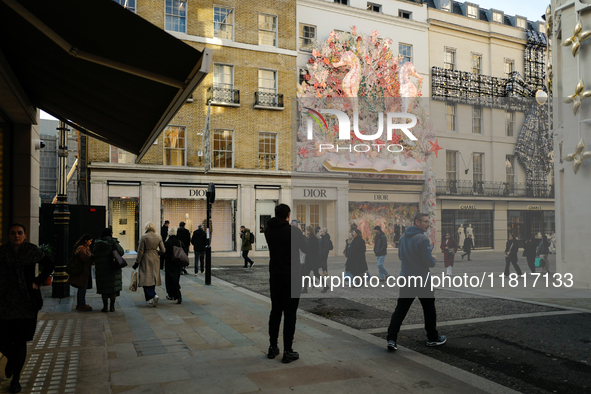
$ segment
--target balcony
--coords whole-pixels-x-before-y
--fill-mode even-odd
[[[458,180],[454,181],[442,180],[436,180],[436,195],[464,196],[501,197],[536,198],[554,198],[554,185],[549,185],[544,188],[528,188],[525,183],[490,182],[478,182]]]
[[[240,106],[240,90],[223,87],[214,86],[208,88],[207,93],[207,99],[212,105],[227,106],[231,106],[236,107]]]
[[[259,92],[255,92],[255,101],[254,108],[259,109],[284,110],[283,94],[270,93],[266,92],[262,92],[258,91]]]

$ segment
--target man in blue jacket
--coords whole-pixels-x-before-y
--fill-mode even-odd
[[[400,289],[399,298],[388,329],[387,341],[387,347],[389,351],[397,350],[397,336],[404,319],[415,298],[419,298],[424,312],[425,326],[427,333],[427,346],[436,346],[444,344],[447,338],[443,335],[439,335],[436,326],[436,313],[434,293],[431,289],[430,268],[435,266],[436,260],[432,252],[433,247],[425,233],[430,226],[428,214],[417,212],[413,219],[413,225],[409,226],[400,239],[399,250],[399,257],[402,263],[400,277],[406,278],[406,286],[402,286],[402,280],[399,281]]]

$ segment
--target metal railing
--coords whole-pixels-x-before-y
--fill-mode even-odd
[[[474,196],[515,197],[554,198],[554,185],[549,185],[546,187],[529,187],[524,183],[493,182],[489,181],[482,181],[478,182],[461,180],[450,181],[446,180],[436,180],[436,191],[437,195]]]
[[[207,93],[207,98],[211,103],[224,104],[240,104],[240,91],[236,89],[233,89],[222,87],[213,86],[208,88]]]
[[[258,91],[259,92],[255,92],[255,106],[270,107],[280,108],[284,108],[283,94],[270,93],[266,92],[262,92]]]

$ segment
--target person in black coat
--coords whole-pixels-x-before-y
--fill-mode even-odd
[[[271,310],[269,320],[269,328],[270,344],[268,352],[268,358],[273,358],[279,354],[278,338],[282,315],[284,319],[283,335],[284,351],[282,362],[288,363],[298,359],[299,355],[292,347],[297,317],[297,310],[299,303],[299,293],[301,289],[301,277],[300,252],[307,254],[309,250],[307,241],[300,229],[289,224],[291,208],[285,204],[280,204],[275,207],[275,216],[268,221],[264,233],[269,249],[270,296],[271,300]]]
[[[512,264],[518,275],[522,275],[522,271],[517,263],[518,259],[517,253],[519,248],[517,240],[516,241],[511,234],[506,244],[505,254],[506,262],[504,273],[504,277],[509,275],[510,264]]]
[[[354,237],[351,242],[349,248],[347,252],[346,271],[350,273],[353,277],[365,275],[368,270],[365,254],[366,254],[366,245],[364,240],[363,240],[361,231],[359,229],[355,229],[353,232]]]
[[[179,305],[182,301],[182,296],[180,290],[180,276],[182,267],[177,262],[173,262],[173,252],[174,246],[181,247],[185,251],[185,246],[178,237],[178,231],[177,227],[171,227],[168,232],[167,241],[164,243],[166,251],[164,254],[165,258],[165,286],[168,294],[166,298],[170,300],[176,300]]]
[[[463,248],[464,253],[461,256],[462,260],[466,254],[468,257],[468,261],[471,261],[470,257],[471,251],[474,247],[472,236],[471,234],[467,234],[469,235],[464,239]]]
[[[185,222],[181,221],[177,230],[177,237],[183,244],[183,249],[187,255],[188,257],[189,255],[189,249],[191,242],[191,234],[189,230],[185,228]],[[181,269],[182,274],[188,274],[188,273],[185,268]]]
[[[319,277],[318,271],[320,263],[320,250],[319,241],[314,232],[314,228],[311,226],[307,226],[306,231],[306,237],[308,241],[308,246],[309,250],[305,257],[305,262],[302,271],[302,276],[308,276],[311,271],[314,277]],[[307,293],[307,286],[304,286],[302,292],[303,293]]]
[[[534,241],[530,237],[525,240],[524,246],[523,257],[526,257],[527,263],[529,268],[532,273],[535,273],[535,267],[536,249],[537,247]]]
[[[166,241],[170,224],[170,220],[166,220],[161,228],[161,237],[164,243]],[[160,255],[160,269],[163,270],[164,268],[164,263],[165,259],[164,255]]]
[[[330,247],[332,243],[330,235],[325,228],[321,228],[319,237],[319,266],[321,269],[322,275],[327,275],[328,271],[327,262],[330,251]]]
[[[202,274],[204,271],[204,265],[205,249],[207,244],[206,233],[203,229],[202,225],[198,225],[198,229],[194,231],[191,239],[191,243],[194,247],[195,259],[195,275],[199,274],[198,273],[198,261],[200,264],[200,269]]]

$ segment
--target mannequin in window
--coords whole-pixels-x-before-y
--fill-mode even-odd
[[[466,235],[471,235],[474,247],[475,247],[476,243],[475,238],[473,231],[472,225],[470,223],[466,229],[465,228]]]
[[[192,225],[192,221],[189,217],[189,215],[187,212],[185,215],[185,227],[188,231],[192,233],[193,230]]]
[[[464,228],[461,224],[458,228],[457,232],[458,234],[457,238],[458,240],[458,245],[463,245],[465,238],[465,233]]]

